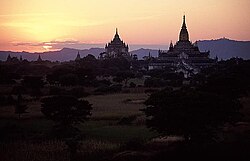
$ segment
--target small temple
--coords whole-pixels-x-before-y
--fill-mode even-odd
[[[193,43],[189,40],[189,34],[187,28],[185,14],[183,17],[183,21],[181,29],[179,36],[179,40],[176,44],[170,43],[169,49],[170,50],[166,51],[159,50],[158,54],[158,58],[150,63],[149,65],[149,69],[163,69],[169,66],[173,66],[183,68],[190,71],[191,70],[195,71],[201,68],[210,66],[210,65],[214,64],[215,60],[210,58],[209,57],[210,51],[202,52],[199,49],[197,42]]]
[[[75,59],[75,61],[80,61],[81,59],[79,51],[78,52],[78,53]]]
[[[11,57],[10,54],[9,54],[6,60],[7,63],[16,63],[21,61],[23,60],[20,60],[16,57]]]
[[[122,57],[130,59],[132,57],[130,57],[128,44],[127,44],[121,40],[119,34],[118,35],[118,30],[116,27],[116,32],[114,37],[112,41],[105,45],[105,52],[101,53],[100,55],[100,59],[115,58]]]
[[[37,60],[37,62],[43,62],[42,57],[41,59],[40,53]]]

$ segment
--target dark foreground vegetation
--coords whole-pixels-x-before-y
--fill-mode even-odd
[[[94,56],[89,55],[81,60],[67,63],[31,62],[0,63],[0,160],[9,161],[26,161],[30,160],[43,161],[71,160],[78,161],[82,160],[101,161],[139,161],[176,160],[189,157],[193,159],[206,160],[215,160],[221,157],[227,160],[238,160],[249,156],[250,144],[250,99],[249,95],[250,83],[250,61],[237,58],[219,62],[210,68],[202,69],[199,74],[185,78],[183,73],[175,73],[175,68],[169,68],[162,70],[147,70],[138,67],[145,65],[138,61],[132,64],[124,59],[97,60]],[[202,155],[202,159],[197,158]]]

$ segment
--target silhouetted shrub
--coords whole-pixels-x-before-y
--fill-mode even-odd
[[[19,92],[15,107],[15,113],[18,114],[19,120],[21,116],[21,114],[27,113],[27,111],[25,111],[29,108],[28,107],[25,103],[23,99],[21,94]]]
[[[75,97],[69,96],[51,96],[53,97],[48,97],[44,98],[41,100],[42,104],[41,112],[49,119],[53,120],[54,121],[58,124],[57,130],[57,134],[62,137],[70,137],[76,133],[78,131],[75,125],[79,123],[83,123],[85,121],[89,119],[87,118],[91,115],[92,105],[87,101],[83,100],[79,100]]]
[[[67,93],[67,91],[63,88],[55,86],[50,86],[49,91],[49,95],[66,95]]]
[[[136,137],[131,139],[125,143],[125,147],[123,147],[127,150],[135,150],[142,149],[142,148],[144,145],[146,141],[143,139],[139,137]]]
[[[72,88],[72,89],[68,91],[68,94],[74,96],[78,98],[85,97],[86,97],[90,94],[86,92],[85,91],[83,87],[74,87],[76,88]]]
[[[0,106],[4,106],[9,105],[9,102],[7,97],[3,95],[0,95]]]
[[[30,89],[31,89],[31,93],[29,93],[33,96],[37,97],[41,95],[40,87],[41,89],[44,85],[45,84],[41,76],[25,76],[23,79],[22,84],[26,87]]]
[[[160,78],[149,78],[144,81],[144,86],[147,87],[163,87],[168,85],[168,81],[164,80]]]
[[[92,79],[91,85],[94,87],[99,87],[106,86],[110,86],[112,84],[109,80],[103,79],[105,80],[100,80],[94,79],[93,81]]]
[[[120,125],[131,125],[133,121],[138,117],[133,115],[132,116],[124,117],[122,117],[118,123]]]
[[[59,83],[63,86],[73,86],[78,84],[79,83],[79,79],[77,75],[76,74],[68,73],[70,74],[66,74],[59,77]]]
[[[98,94],[113,93],[120,92],[122,89],[122,85],[120,84],[114,84],[110,86],[106,86],[106,85],[100,87],[95,90],[95,93]]]
[[[27,92],[26,88],[23,86],[19,86],[21,85],[17,86],[13,86],[11,93],[11,94],[18,95],[20,93],[24,94],[25,93]]]
[[[109,91],[112,92],[120,92],[122,89],[122,85],[120,84],[114,84],[109,87],[110,88]]]
[[[136,86],[137,85],[133,82],[132,82],[129,84],[130,88],[135,88]]]
[[[143,92],[147,93],[151,93],[150,94],[160,91],[157,89],[147,89]]]
[[[218,95],[213,93],[209,93],[195,90],[190,88],[176,90],[175,91],[169,90],[163,90],[159,92],[152,94],[149,99],[145,103],[147,106],[147,108],[143,110],[148,118],[147,121],[147,126],[165,135],[181,135],[185,137],[186,141],[190,140],[196,142],[201,142],[208,141],[213,138],[216,133],[217,128],[224,125],[225,122],[233,123],[234,122],[239,121],[240,115],[239,110],[241,106],[240,102],[237,100],[233,100],[222,95]]]

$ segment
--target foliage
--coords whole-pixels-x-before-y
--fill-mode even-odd
[[[70,93],[68,94],[78,98],[86,97],[90,94],[86,92],[85,91],[83,87],[75,87],[73,88],[66,93]]]
[[[77,98],[70,96],[53,96],[51,97],[43,98],[41,102],[42,102],[42,106],[41,111],[47,118],[59,123],[60,125],[67,126],[71,126],[86,121],[91,114],[91,112],[90,112],[92,108],[88,101],[82,100],[78,100]]]
[[[149,78],[144,81],[144,86],[147,87],[163,87],[168,85],[168,82],[165,80],[158,78]]]
[[[23,79],[22,83],[23,85],[24,86],[31,89],[32,91],[31,95],[36,96],[40,96],[41,94],[40,87],[41,89],[44,85],[45,84],[41,76],[25,76]]]
[[[65,75],[69,73],[73,73],[73,66],[67,65],[57,65],[59,66],[55,66],[52,68],[50,73],[47,73],[46,77],[47,81],[51,84],[55,84],[59,82],[60,77],[63,75]]]
[[[21,116],[21,114],[27,113],[27,111],[25,111],[29,108],[28,107],[27,105],[23,103],[23,100],[21,94],[19,93],[16,104],[15,109],[15,113],[19,115],[19,120]]]
[[[239,101],[230,99],[221,95],[200,91],[195,90],[190,88],[185,88],[187,89],[182,89],[173,91],[165,90],[152,94],[148,100],[144,103],[148,106],[144,111],[147,117],[151,117],[147,121],[147,125],[151,128],[156,130],[164,135],[180,135],[184,136],[187,141],[190,137],[192,141],[204,141],[212,138],[215,130],[223,125],[227,122],[231,122],[232,123],[238,121],[239,117],[240,117],[239,110],[241,106]]]
[[[82,123],[87,120],[89,115],[90,117],[92,108],[88,101],[83,100],[79,100],[76,98],[72,96],[64,96],[60,95],[62,96],[55,96],[49,97],[42,99],[42,105],[41,111],[47,118],[52,120],[56,122],[57,124],[52,132],[51,136],[58,138],[71,138],[76,136],[80,132],[76,126],[76,124]]]
[[[64,89],[60,87],[54,86],[50,86],[49,91],[49,95],[66,95],[67,91]]]
[[[206,69],[202,69],[201,73],[192,78],[191,83],[192,86],[173,91],[168,91],[164,90],[157,93],[152,94],[146,102],[147,108],[143,110],[149,118],[147,122],[148,126],[164,134],[184,135],[187,140],[190,136],[192,140],[204,141],[212,138],[213,134],[216,134],[218,128],[223,126],[226,123],[233,123],[240,120],[241,116],[239,110],[242,106],[240,102],[239,98],[243,97],[248,94],[250,87],[249,83],[250,81],[250,60],[245,60],[234,58],[229,60],[220,62],[216,65]]]
[[[118,67],[119,71],[122,71],[129,70],[130,66],[130,62],[126,59],[122,57],[120,58],[116,58],[106,59],[101,62],[101,68],[107,68],[114,67],[114,66]]]
[[[97,88],[94,92],[98,94],[100,94],[113,93],[120,92],[122,89],[122,85],[120,84],[114,84],[109,86],[105,85],[101,86]]]
[[[235,59],[231,59],[225,62],[221,62],[217,68],[208,69],[201,74],[206,75],[206,83],[202,84],[200,88],[205,91],[212,92],[217,94],[224,95],[232,99],[239,98],[247,94],[248,93],[246,92],[250,90],[250,60],[246,61]]]
[[[134,78],[135,77],[134,73],[133,73],[129,71],[121,71],[123,72],[119,71],[121,72],[117,72],[114,79],[112,80],[119,83],[120,83],[124,81],[125,82],[125,86],[127,86],[127,83],[130,78]]]
[[[23,85],[29,88],[36,89],[42,88],[44,85],[44,81],[43,83],[42,77],[38,76],[25,76],[23,79]]]
[[[12,105],[14,101],[13,97],[11,95],[7,96],[4,95],[0,95],[0,106],[3,106]]]
[[[133,121],[136,121],[134,120],[138,117],[136,115],[132,115],[127,117],[122,117],[118,123],[120,125],[131,125]]]
[[[62,75],[59,77],[59,81],[62,86],[73,86],[78,84],[79,80],[78,76],[76,74],[68,73],[69,74]]]
[[[129,85],[130,88],[135,88],[136,86],[137,85],[133,82],[132,81]]]

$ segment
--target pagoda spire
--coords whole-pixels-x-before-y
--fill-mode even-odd
[[[171,47],[173,48],[173,44],[171,39],[170,46]]]
[[[6,61],[11,61],[11,57],[10,54],[9,54]]]
[[[171,40],[169,48],[169,51],[173,51],[173,47],[174,49],[173,45],[172,40]]]
[[[116,35],[118,35],[118,28],[116,28]]]
[[[116,32],[114,38],[115,39],[119,40],[120,42],[120,38],[118,32],[118,28],[116,28]]]
[[[183,22],[179,37],[179,41],[189,41],[189,35],[187,29],[185,17],[185,13],[183,17]]]
[[[81,60],[80,54],[78,50],[78,53],[76,57],[75,61],[77,61]]]
[[[43,61],[40,55],[40,53],[37,60],[37,62],[42,62]]]
[[[186,26],[185,15],[184,13],[183,20],[182,28],[186,28]]]

